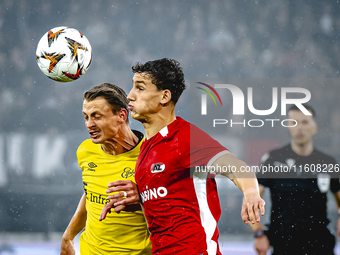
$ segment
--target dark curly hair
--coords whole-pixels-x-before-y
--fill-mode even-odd
[[[184,77],[183,71],[181,67],[179,62],[173,59],[164,58],[159,60],[149,61],[143,64],[137,62],[132,68],[132,73],[146,73],[150,75],[152,79],[152,83],[155,84],[158,90],[164,90],[168,89],[171,93],[171,101],[176,104],[179,98],[186,87]]]
[[[91,101],[99,97],[103,97],[108,103],[111,107],[112,111],[115,115],[122,109],[125,109],[129,114],[129,110],[128,107],[129,101],[126,94],[124,90],[117,86],[113,84],[108,83],[104,83],[100,85],[98,85],[84,92],[83,96],[83,100],[86,100]],[[129,123],[128,117],[125,122]]]

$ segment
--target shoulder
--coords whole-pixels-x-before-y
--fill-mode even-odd
[[[79,145],[78,150],[83,148],[90,147],[95,145],[92,141],[91,139],[87,139],[85,140]]]
[[[91,151],[95,149],[98,145],[94,144],[91,139],[86,139],[88,140],[83,141],[79,146],[77,150],[77,155],[80,155],[86,152],[87,151]]]
[[[177,136],[181,143],[186,142],[190,142],[192,145],[197,144],[206,144],[215,141],[210,135],[195,125],[181,118],[180,118],[177,123],[175,129],[171,130],[172,136]]]
[[[336,162],[334,158],[333,157],[326,154],[322,152],[315,148],[313,154],[314,156],[324,163],[335,164]]]
[[[263,163],[269,160],[274,158],[278,158],[283,156],[289,154],[291,150],[290,144],[284,146],[283,147],[272,150],[264,154],[261,159],[261,163]]]
[[[199,135],[204,135],[209,136],[206,132],[199,128],[195,125],[181,118],[179,118],[177,123],[176,128],[179,130],[182,135],[189,134],[187,135],[191,134],[192,137]]]
[[[91,139],[87,139],[80,144],[77,150],[76,155],[78,160],[78,164],[82,170],[82,166],[92,155],[93,157],[95,151],[98,147],[99,146],[98,144],[94,144]]]
[[[183,131],[185,132],[189,130],[190,130],[190,126],[192,126],[192,124],[185,120],[180,117],[176,117],[176,120],[172,123],[175,125],[171,126],[170,124],[170,128],[174,130],[175,131],[179,131],[183,132]]]
[[[286,145],[280,148],[276,149],[273,150],[268,153],[272,156],[286,154],[291,152],[292,151],[291,146],[289,143],[288,145]]]
[[[163,128],[163,132],[159,132],[161,133],[163,137],[167,137],[173,139],[177,138],[180,139],[190,138],[190,130],[191,130],[190,126],[191,124],[185,120],[180,117],[176,117],[176,120],[170,124],[165,128],[166,130],[164,134],[164,130]]]

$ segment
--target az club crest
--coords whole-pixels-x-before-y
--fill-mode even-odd
[[[150,169],[151,171],[151,173],[156,173],[164,171],[165,167],[165,164],[161,162],[157,163],[152,164]]]

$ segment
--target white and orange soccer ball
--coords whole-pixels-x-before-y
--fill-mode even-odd
[[[68,82],[76,80],[88,70],[92,59],[92,48],[87,38],[76,29],[62,26],[54,28],[45,33],[38,43],[36,53],[36,60],[39,67],[44,74],[51,79],[60,82]]]

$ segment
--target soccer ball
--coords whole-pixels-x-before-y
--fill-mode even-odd
[[[68,82],[76,80],[88,70],[92,59],[92,49],[90,44],[86,37],[76,29],[63,26],[54,28],[45,33],[38,43],[36,53],[36,60],[39,67],[44,74],[49,78],[59,82]]]

